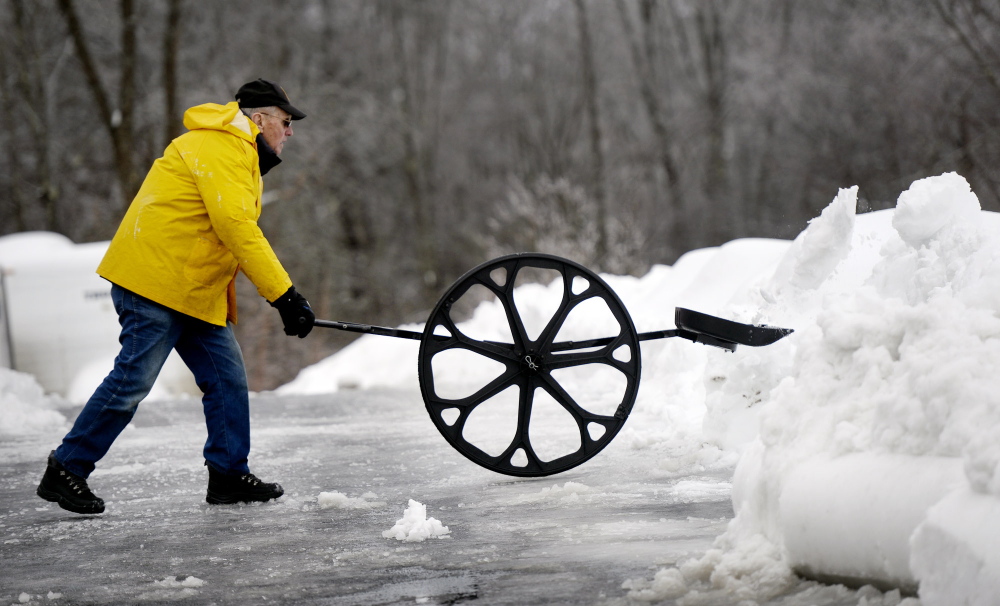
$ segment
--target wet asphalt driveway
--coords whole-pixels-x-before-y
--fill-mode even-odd
[[[712,472],[694,477],[661,472],[640,454],[614,443],[582,467],[548,478],[518,479],[492,473],[469,462],[448,445],[428,420],[418,393],[365,390],[310,397],[265,395],[254,397],[252,470],[265,480],[282,482],[287,493],[277,503],[209,507],[204,501],[207,476],[200,454],[205,432],[198,400],[146,403],[89,481],[94,491],[108,502],[105,514],[79,517],[33,495],[47,455],[62,433],[3,440],[0,451],[0,603],[101,604],[457,604],[595,604],[624,602],[626,578],[651,577],[657,566],[706,549],[732,516],[727,473]],[[410,498],[420,502],[451,531],[447,538],[408,543],[381,536],[402,516]],[[340,492],[344,506],[323,508],[322,492]]]

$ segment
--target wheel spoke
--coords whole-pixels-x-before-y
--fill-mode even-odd
[[[527,333],[513,298],[512,280],[510,280],[509,289],[505,291],[499,299],[503,305],[508,321],[509,328],[515,342],[515,346],[523,350],[530,340],[527,336]]]
[[[520,445],[528,459],[527,468],[534,468],[541,469],[544,465],[532,448],[530,438],[530,422],[532,413],[536,380],[533,376],[525,376],[521,386],[518,415],[517,429],[514,442]]]
[[[561,406],[579,422],[589,422],[603,420],[613,420],[613,417],[594,414],[581,407],[575,400],[561,385],[554,377],[546,373],[543,377],[544,384],[543,387]]]
[[[513,350],[514,346],[510,344],[482,341],[471,338],[461,332],[451,319],[449,314],[443,314],[443,322],[439,322],[434,326],[443,326],[451,333],[451,337],[440,337],[428,339],[425,355],[431,357],[449,349],[464,349],[502,363],[513,361],[519,361]]]
[[[604,364],[615,368],[630,377],[634,375],[633,371],[634,365],[630,362],[623,362],[614,358],[613,353],[619,347],[624,344],[626,335],[622,334],[613,339],[610,344],[603,346],[600,350],[572,353],[563,353],[550,355],[545,366],[552,370],[575,367],[590,364]],[[632,347],[637,352],[637,343]]]
[[[566,283],[566,275],[564,274],[563,298],[558,309],[553,314],[539,335],[537,342],[541,351],[546,351],[551,345],[552,341],[563,325],[569,314],[579,301],[572,299],[570,288]]]
[[[600,439],[596,440],[592,439],[587,428],[588,423],[598,423],[606,429],[604,435],[608,435],[608,430],[619,421],[614,417],[594,414],[581,407],[575,400],[561,385],[556,379],[548,374],[544,374],[543,379],[545,383],[544,388],[576,421],[581,441],[581,446],[585,453],[595,452],[604,447],[600,443]]]
[[[459,399],[451,400],[434,395],[431,399],[432,402],[439,405],[443,408],[458,408],[464,416],[468,416],[475,407],[498,394],[513,384],[521,371],[516,367],[507,369],[499,376],[473,394]]]
[[[473,340],[463,335],[457,339],[459,344],[454,345],[453,348],[465,349],[488,358],[502,363],[511,362],[519,362],[520,358],[514,353],[512,345],[508,346],[504,344]]]
[[[549,351],[552,346],[552,342],[559,332],[572,310],[585,301],[600,295],[596,290],[595,283],[588,280],[589,286],[582,292],[575,295],[572,291],[574,278],[579,277],[587,278],[581,272],[573,272],[568,266],[561,272],[563,279],[563,300],[560,306],[541,333],[538,340],[543,351]]]

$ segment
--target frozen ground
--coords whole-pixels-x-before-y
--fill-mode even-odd
[[[317,396],[259,396],[253,400],[254,448],[250,464],[261,477],[281,481],[287,492],[277,503],[249,506],[209,506],[204,503],[206,476],[200,455],[204,426],[197,400],[146,403],[89,482],[109,503],[104,515],[89,517],[68,513],[33,496],[46,454],[62,435],[61,429],[0,440],[0,604],[269,604],[616,604],[628,604],[626,579],[649,577],[656,568],[706,551],[732,517],[730,464],[687,465],[679,475],[653,462],[667,454],[655,449],[638,450],[622,435],[595,459],[567,473],[541,479],[513,479],[477,467],[449,447],[430,422],[417,392],[368,390]],[[410,498],[426,505],[428,514],[450,528],[447,537],[410,543],[383,536],[402,516]],[[867,595],[883,597],[870,589],[859,592],[802,581],[769,605],[854,605]],[[736,599],[715,595],[702,604],[733,604]]]

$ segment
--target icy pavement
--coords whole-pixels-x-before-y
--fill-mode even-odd
[[[260,395],[252,400],[254,434],[250,468],[265,481],[281,481],[287,494],[275,503],[211,507],[204,502],[207,476],[200,454],[205,432],[199,401],[147,402],[91,478],[91,488],[108,502],[104,515],[88,517],[69,513],[33,495],[48,453],[62,433],[2,439],[0,452],[0,604],[156,604],[459,604],[630,604],[624,580],[651,577],[657,567],[706,551],[731,518],[729,469],[696,475],[672,473],[648,460],[663,453],[630,449],[620,437],[594,459],[569,472],[541,479],[514,479],[479,468],[451,448],[430,423],[418,393],[390,391],[347,391],[320,397]],[[411,543],[382,535],[401,519],[411,499],[426,506],[426,516],[448,527],[448,534]],[[857,605],[861,593],[804,581],[791,593],[770,604]],[[735,604],[714,596],[701,604]]]

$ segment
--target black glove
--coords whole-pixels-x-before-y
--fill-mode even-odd
[[[291,286],[282,296],[269,304],[279,311],[284,327],[285,334],[291,336],[296,335],[300,338],[307,336],[314,326],[315,315],[306,299]]]

